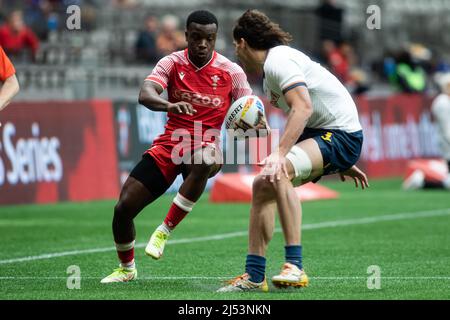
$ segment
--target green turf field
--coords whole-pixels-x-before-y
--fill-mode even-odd
[[[243,272],[247,244],[248,204],[223,205],[209,204],[205,195],[174,233],[161,260],[155,261],[144,255],[143,248],[154,228],[162,221],[173,197],[166,196],[150,206],[136,219],[137,243],[136,258],[140,280],[131,283],[103,285],[98,282],[118,265],[112,241],[111,224],[113,201],[0,207],[0,299],[316,299],[450,299],[450,193],[443,191],[404,192],[400,190],[400,180],[371,181],[371,188],[365,191],[355,190],[351,183],[327,182],[323,184],[341,192],[340,199],[304,203],[304,215],[303,252],[305,269],[310,278],[310,286],[304,289],[282,290],[274,288],[270,283],[270,293],[220,294],[213,292],[222,285],[222,280],[238,275]],[[267,273],[269,277],[279,272],[284,255],[282,234],[277,230],[268,250]],[[81,271],[81,289],[67,289],[67,267],[77,264]],[[372,265],[381,267],[381,288],[369,290],[367,286],[367,268]]]

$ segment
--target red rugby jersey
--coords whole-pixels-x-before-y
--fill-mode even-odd
[[[253,94],[242,68],[217,52],[213,52],[212,59],[204,66],[198,69],[189,59],[187,49],[170,54],[161,59],[157,64],[150,75],[146,79],[157,83],[168,91],[168,98],[171,103],[182,101],[190,102],[197,111],[193,116],[168,113],[168,119],[165,128],[165,132],[158,140],[171,133],[175,129],[184,128],[194,135],[194,121],[202,121],[202,131],[212,128],[220,130],[226,114],[232,102],[243,96]]]
[[[0,45],[0,81],[4,82],[6,79],[15,74],[15,69],[13,65],[5,53],[2,47]]]

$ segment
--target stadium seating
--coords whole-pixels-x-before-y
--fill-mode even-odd
[[[40,91],[39,97],[52,96],[56,94],[57,98],[71,99],[73,96],[99,98],[105,97],[105,92],[102,88],[114,88],[114,96],[130,97],[135,93],[126,84],[131,83],[140,83],[151,66],[135,64],[133,46],[138,31],[149,13],[158,16],[170,13],[184,19],[186,13],[199,7],[213,8],[221,23],[218,43],[222,52],[233,55],[229,32],[235,20],[245,8],[254,6],[251,0],[237,0],[216,2],[211,0],[139,0],[138,7],[120,10],[111,6],[108,0],[95,1],[98,7],[94,11],[93,18],[84,29],[77,31],[66,30],[62,22],[58,31],[51,32],[47,41],[42,43],[36,66],[16,62],[19,78],[26,78],[26,85],[18,98],[26,100],[30,97],[36,98],[35,92]],[[363,64],[382,56],[385,50],[398,49],[400,43],[415,41],[422,42],[429,48],[445,56],[450,52],[450,35],[438,31],[450,28],[450,0],[416,0],[377,1],[382,13],[382,28],[375,33],[365,27],[367,16],[367,1],[350,0],[342,1],[336,3],[345,9],[345,33],[358,41],[357,49]],[[320,1],[316,0],[299,1],[295,0],[285,0],[281,8],[278,0],[265,0],[261,5],[264,11],[285,26],[294,36],[293,44],[310,53],[318,49],[319,44],[316,32],[316,18],[313,11]],[[79,69],[85,69],[84,74],[95,74],[86,79],[80,78],[75,90],[67,75],[53,76],[60,74],[59,66],[69,66]],[[55,93],[52,84],[48,88],[32,74],[50,74],[49,78],[58,80],[59,90]],[[135,65],[122,82],[125,83],[124,87],[113,85],[118,70],[123,71],[131,65]],[[59,20],[63,22],[67,15],[64,10],[59,13]],[[106,69],[104,76],[94,76]],[[135,72],[139,68],[143,72]],[[374,86],[375,91],[379,86]]]

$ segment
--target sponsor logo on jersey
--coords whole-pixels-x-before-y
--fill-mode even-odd
[[[327,132],[327,133],[321,136],[321,138],[325,141],[331,142],[332,134],[331,132]]]
[[[220,79],[220,77],[216,75],[212,76],[211,77],[211,81],[212,79],[213,83],[212,85],[215,90],[217,86],[217,83]]]
[[[278,107],[278,100],[280,97],[281,96],[273,91],[271,91],[271,98],[270,102],[273,106]]]
[[[179,72],[179,76],[182,81],[185,75],[185,73],[183,72]]]
[[[224,100],[221,96],[209,94],[193,92],[190,91],[178,89],[174,91],[174,98],[191,103],[197,105],[212,108],[220,108],[224,104]]]

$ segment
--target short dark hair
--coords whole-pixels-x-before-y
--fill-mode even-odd
[[[216,25],[218,29],[218,21],[215,15],[210,12],[206,10],[198,10],[191,13],[190,14],[187,19],[186,24],[186,28],[188,28],[191,23],[197,23],[203,25],[212,24],[216,24]]]
[[[292,40],[292,36],[287,32],[281,29],[279,25],[273,22],[263,13],[257,10],[247,10],[238,20],[233,30],[233,37],[238,42],[241,38],[245,39],[251,48],[259,50],[266,50],[279,45],[286,45]]]

